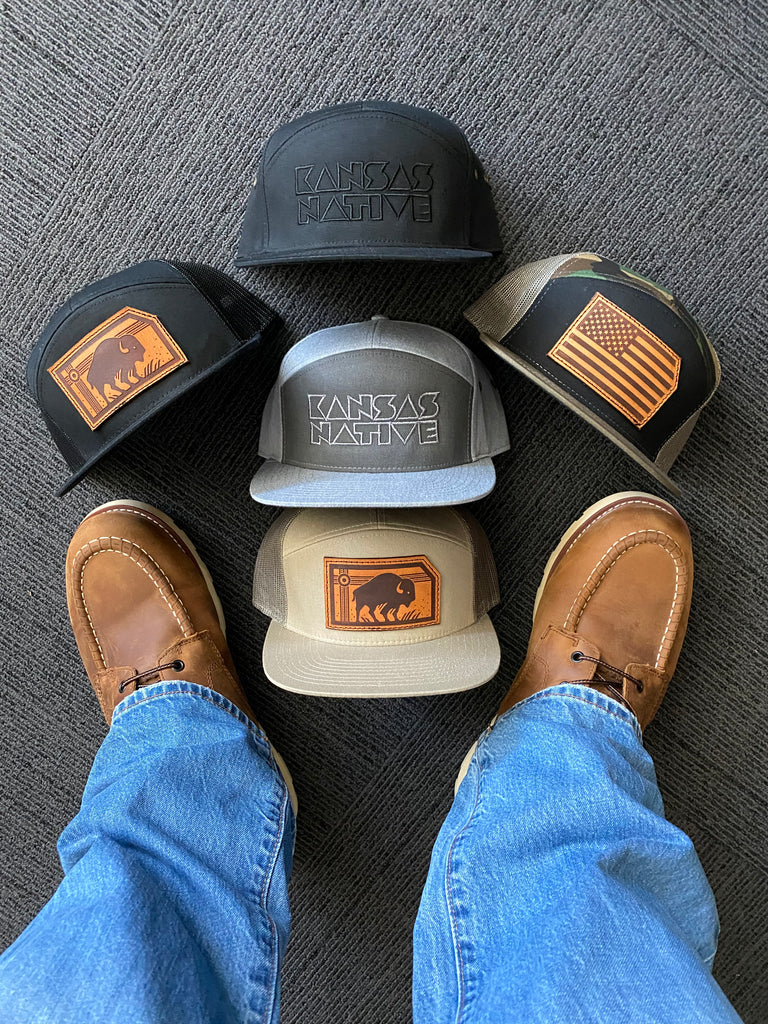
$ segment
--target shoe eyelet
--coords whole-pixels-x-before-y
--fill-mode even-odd
[[[575,662],[579,662],[584,658],[583,652],[579,651],[574,651],[571,655],[571,661]]]
[[[172,667],[174,671],[180,672],[185,668],[185,664],[182,660],[178,659],[173,662]]]

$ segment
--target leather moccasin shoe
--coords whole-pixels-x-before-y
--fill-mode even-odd
[[[635,714],[643,730],[656,714],[676,666],[685,633],[691,601],[693,566],[690,533],[680,514],[664,500],[641,492],[616,493],[591,506],[567,531],[548,561],[534,604],[533,628],[525,661],[500,706],[496,718],[527,697],[561,683],[586,684],[615,699]],[[477,744],[466,755],[457,780],[456,789],[465,775]]]
[[[108,724],[119,701],[140,687],[159,681],[181,680],[202,685],[226,697],[253,721],[257,721],[238,679],[226,641],[224,615],[209,573],[187,536],[163,513],[138,501],[120,500],[98,507],[85,518],[75,532],[67,553],[66,582],[69,612],[79,652]],[[274,758],[285,780],[295,809],[296,799],[289,773],[280,755],[272,748]]]
[[[587,684],[619,700],[634,713],[643,729],[655,716],[676,665],[685,634],[691,600],[693,565],[690,535],[685,521],[665,500],[639,492],[624,492],[607,497],[589,508],[568,530],[549,559],[535,602],[532,633],[526,658],[500,708],[499,715],[534,692],[565,682]]]

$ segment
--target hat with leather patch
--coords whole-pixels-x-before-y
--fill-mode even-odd
[[[403,507],[461,504],[487,495],[496,483],[492,456],[509,449],[506,423],[499,397],[485,368],[458,339],[436,327],[375,317],[369,321],[328,328],[307,336],[287,352],[264,409],[258,453],[266,459],[251,481],[251,496],[260,503],[284,506]]]
[[[435,510],[313,509],[284,511],[267,531],[258,553],[254,575],[253,603],[271,619],[263,650],[263,671],[273,683],[298,693],[338,697],[390,697],[444,693],[473,688],[491,679],[499,669],[500,647],[487,611],[499,602],[497,575],[488,541],[478,522],[466,512],[448,508]]]
[[[365,101],[330,107],[307,114],[279,128],[268,138],[246,208],[236,262],[238,266],[324,260],[379,259],[459,260],[488,257],[502,248],[490,187],[482,167],[463,134],[451,121],[430,111],[398,103]]]
[[[616,443],[673,493],[681,493],[667,474],[720,382],[720,364],[714,349],[695,320],[670,292],[627,268],[593,253],[582,252],[548,258],[526,265],[505,276],[464,312],[467,319],[476,327],[487,346]]]
[[[261,338],[277,317],[265,304],[225,274],[207,266],[152,259],[123,270],[80,290],[54,314],[33,349],[27,365],[27,382],[53,438],[73,473],[57,493],[66,493],[103,456],[140,425]]]

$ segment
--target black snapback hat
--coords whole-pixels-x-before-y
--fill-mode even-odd
[[[714,349],[695,320],[670,292],[626,267],[590,252],[555,256],[525,265],[502,278],[463,314],[478,329],[481,339],[495,352],[607,436],[675,494],[681,492],[667,475],[720,381],[720,364]]]
[[[456,260],[489,256],[503,248],[489,185],[481,165],[461,131],[448,119],[423,109],[398,103],[365,101],[326,108],[306,115],[277,129],[267,141],[245,213],[236,266],[350,259],[395,259]]]
[[[265,304],[225,274],[204,265],[155,260],[143,262],[98,281],[79,291],[55,313],[32,350],[27,367],[27,382],[51,433],[73,474],[57,492],[63,495],[105,454],[148,419],[257,340],[277,318]]]

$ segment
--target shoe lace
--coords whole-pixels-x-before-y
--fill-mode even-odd
[[[183,670],[185,666],[183,661],[178,658],[173,661],[159,665],[152,668],[141,671],[130,677],[121,681],[118,687],[118,691],[122,694],[127,686],[133,682],[137,682],[137,688],[149,684],[146,682],[138,682],[140,679],[157,674],[166,670],[171,670],[179,672]]]
[[[606,670],[634,684],[638,693],[642,693],[644,688],[643,681],[622,669],[611,665],[602,659],[589,656],[578,650],[571,653],[571,660],[576,663],[586,661],[597,665],[595,673],[591,679],[585,679],[569,680],[569,682],[590,685],[598,684],[608,689],[612,696],[634,714],[634,710],[628,701],[616,687],[617,680],[611,680],[600,674],[600,670]]]

